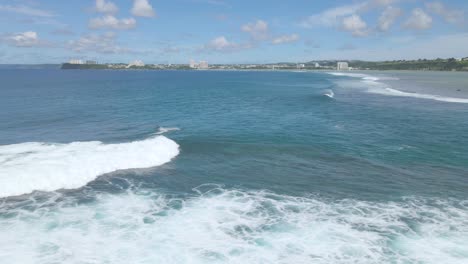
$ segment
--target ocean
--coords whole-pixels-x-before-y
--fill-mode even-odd
[[[468,74],[447,72],[375,72],[227,71],[121,71],[0,69],[0,263],[447,263],[468,263]]]

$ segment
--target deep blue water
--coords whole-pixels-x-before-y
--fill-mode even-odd
[[[307,72],[117,71],[0,70],[0,188],[3,193],[20,194],[29,189],[49,191],[2,198],[0,204],[0,257],[18,263],[51,263],[55,262],[108,263],[284,263],[462,263],[468,260],[468,107],[461,95],[459,103],[440,100],[387,94],[385,79],[369,83],[359,78]],[[178,144],[180,153],[161,166],[134,165],[154,152],[169,153],[165,148],[149,145],[149,141],[166,128],[176,128],[161,135]],[[85,172],[98,174],[80,188],[61,190],[55,187],[82,176]],[[444,97],[444,87],[433,87],[430,92]],[[22,241],[19,235],[33,237],[36,242]],[[68,244],[67,239],[75,239],[80,246]],[[100,170],[111,173],[98,177]],[[450,74],[440,76],[450,82]],[[412,78],[426,78],[415,73]],[[131,145],[135,141],[142,141],[141,145]],[[400,79],[393,78],[392,86]],[[456,75],[461,80],[468,76]]]

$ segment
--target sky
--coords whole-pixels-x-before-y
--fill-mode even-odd
[[[146,63],[187,63],[191,60],[205,60],[211,63],[247,63],[302,62],[318,60],[382,60],[432,58],[468,57],[468,0],[352,0],[348,1],[288,0],[111,0],[0,0],[0,64],[11,64],[62,63],[72,59],[95,60],[99,62],[119,62],[128,63],[135,60],[141,60]]]

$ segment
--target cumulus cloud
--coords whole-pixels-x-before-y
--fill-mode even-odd
[[[241,29],[244,32],[249,33],[254,40],[264,40],[268,38],[269,36],[269,30],[268,23],[262,20],[258,20],[255,22],[249,23],[242,26]]]
[[[116,35],[113,33],[106,33],[104,34],[91,34],[83,36],[76,40],[72,40],[67,43],[67,47],[72,50],[76,52],[92,52],[108,54],[123,53],[129,53],[134,52],[127,48],[119,46],[116,40]]]
[[[0,5],[0,11],[7,12],[15,13],[24,15],[42,17],[51,17],[55,16],[52,12],[45,10],[38,9],[22,5],[12,6],[14,5]]]
[[[106,16],[98,18],[91,19],[88,24],[89,28],[94,29],[108,29],[125,30],[132,29],[136,27],[136,21],[134,18],[130,18],[118,19],[115,17],[111,15],[106,15]]]
[[[403,43],[405,45],[393,45],[390,50],[387,45],[380,45],[370,49],[366,47],[359,46],[355,49],[323,51],[317,54],[315,60],[335,58],[340,58],[344,60],[352,60],[356,59],[363,60],[378,60],[419,59],[421,58],[434,59],[438,57],[443,58],[458,57],[462,54],[468,54],[468,33],[460,33],[454,34],[433,36],[428,38],[415,38]]]
[[[251,44],[240,44],[228,41],[225,36],[220,36],[216,38],[215,38],[205,45],[204,46],[202,50],[208,51],[225,52],[232,52],[239,51],[243,49],[246,49],[251,48]]]
[[[219,51],[225,50],[229,50],[236,49],[238,45],[234,43],[229,42],[224,36],[220,36],[210,41],[206,46],[207,48]]]
[[[454,24],[462,24],[464,21],[464,12],[461,10],[455,10],[447,8],[443,3],[439,2],[429,2],[431,3],[426,3],[426,7],[429,11],[442,17],[448,22]]]
[[[346,5],[328,9],[318,14],[312,15],[301,21],[300,25],[307,28],[311,28],[317,26],[336,26],[344,17],[352,15],[365,8],[366,4],[364,3],[359,3],[361,4]]]
[[[404,26],[409,29],[416,30],[426,30],[432,27],[432,17],[430,16],[421,9],[417,8],[413,10],[411,15],[405,23]]]
[[[385,32],[389,30],[399,16],[400,17],[403,13],[403,11],[399,8],[395,8],[391,6],[388,6],[383,12],[379,18],[377,27],[379,31]]]
[[[342,28],[343,30],[351,32],[353,36],[359,36],[357,37],[367,36],[369,32],[368,33],[367,25],[361,18],[360,16],[354,14],[348,17],[343,18],[342,23]]]
[[[37,33],[32,31],[26,31],[28,32],[15,33],[11,34],[7,34],[2,37],[1,38],[2,42],[6,43],[11,46],[20,47],[32,47],[41,45],[41,41],[40,41]]]
[[[113,2],[104,0],[96,0],[95,8],[97,12],[105,13],[110,14],[114,14],[118,12],[118,8],[117,7]]]
[[[332,27],[346,31],[350,31],[353,36],[366,36],[373,32],[369,28],[366,22],[362,19],[361,15],[373,10],[379,10],[385,7],[387,7],[381,16],[377,28],[382,31],[387,31],[400,15],[401,9],[389,7],[390,5],[400,1],[401,0],[368,0],[366,1],[362,1],[352,4],[344,5],[324,10],[324,11],[310,16],[300,21],[299,25],[306,28],[321,27]]]
[[[300,37],[299,36],[298,34],[292,34],[290,35],[284,35],[277,37],[272,40],[272,43],[276,45],[277,44],[281,44],[290,43],[298,41]]]
[[[155,12],[148,0],[134,0],[133,2],[133,6],[131,10],[131,12],[134,16],[147,17],[152,17],[156,16]]]

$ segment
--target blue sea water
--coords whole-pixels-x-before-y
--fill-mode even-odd
[[[422,73],[410,72],[366,73],[203,71],[109,71],[13,70],[1,69],[0,77],[0,263],[468,263],[468,75],[464,73]]]

